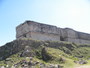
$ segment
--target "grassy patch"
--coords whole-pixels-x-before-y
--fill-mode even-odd
[[[33,61],[38,61],[45,64],[59,64],[64,66],[64,68],[72,68],[76,65],[73,61],[81,59],[83,59],[88,61],[88,65],[90,65],[90,60],[88,60],[86,59],[90,59],[90,45],[81,45],[73,43],[65,42],[63,42],[59,41],[61,42],[55,41],[43,41],[33,40],[25,38],[24,39],[16,40],[12,42],[8,43],[0,48],[0,57],[4,56],[7,60],[7,58],[12,58],[8,61],[5,60],[5,59],[1,61],[0,62],[0,66],[4,66],[6,65],[6,61],[7,62],[11,65],[15,64],[23,60],[31,61],[29,60],[31,59],[24,57],[20,57],[20,54],[23,50],[24,52],[25,46],[29,46],[31,50],[29,51],[35,54],[33,58]],[[47,53],[51,58],[50,60],[46,61],[42,60],[42,48],[44,48],[45,46]],[[38,65],[37,67],[39,67]]]

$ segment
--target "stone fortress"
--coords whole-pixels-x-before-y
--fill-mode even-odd
[[[40,23],[32,21],[25,21],[24,23],[19,25],[19,26],[16,27],[16,36],[17,40],[19,38],[24,38],[24,37],[33,39],[38,40],[44,40],[59,41],[66,41],[74,43],[83,44],[90,44],[90,34],[85,33],[76,31],[70,28],[61,28],[54,26]]]

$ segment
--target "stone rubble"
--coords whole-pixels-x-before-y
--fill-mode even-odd
[[[40,68],[63,68],[63,66],[56,64],[47,64],[41,63],[38,61],[33,61],[33,57],[29,57],[30,59],[30,61],[28,62],[25,60],[23,60],[11,66],[9,64],[5,66],[1,66],[0,68],[37,68],[37,66]]]

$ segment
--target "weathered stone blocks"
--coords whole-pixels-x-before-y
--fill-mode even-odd
[[[33,39],[38,40],[44,40],[59,41],[66,41],[75,43],[86,44],[90,44],[90,34],[79,32],[74,30],[70,28],[60,28],[55,26],[44,24],[39,23],[37,22],[31,21],[27,21],[22,24],[16,27],[16,38],[23,38],[24,37]]]

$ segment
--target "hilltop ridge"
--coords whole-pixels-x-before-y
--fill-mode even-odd
[[[10,68],[13,66],[14,66],[14,68],[17,63],[17,67],[16,68],[23,67],[22,68],[25,66],[22,67],[22,65],[25,64],[24,65],[30,66],[28,68],[32,66],[28,65],[29,62],[33,63],[32,64],[37,62],[39,64],[35,64],[36,67],[34,68],[39,68],[42,63],[46,66],[48,66],[45,68],[50,68],[50,65],[55,66],[56,63],[56,66],[58,66],[58,65],[62,67],[63,68],[72,68],[80,62],[78,61],[82,61],[83,63],[82,58],[86,64],[89,61],[87,61],[90,57],[90,45],[82,45],[68,42],[56,41],[46,41],[34,40],[27,38],[21,38],[23,39],[18,39],[8,43],[5,45],[0,47],[0,65],[1,67],[4,66],[7,68],[6,66],[8,65],[9,67]],[[32,59],[34,60],[30,60],[30,57],[34,58]],[[59,67],[54,67],[54,68],[58,68]],[[25,60],[26,64],[24,62]],[[22,64],[20,63],[23,63],[24,64]]]

